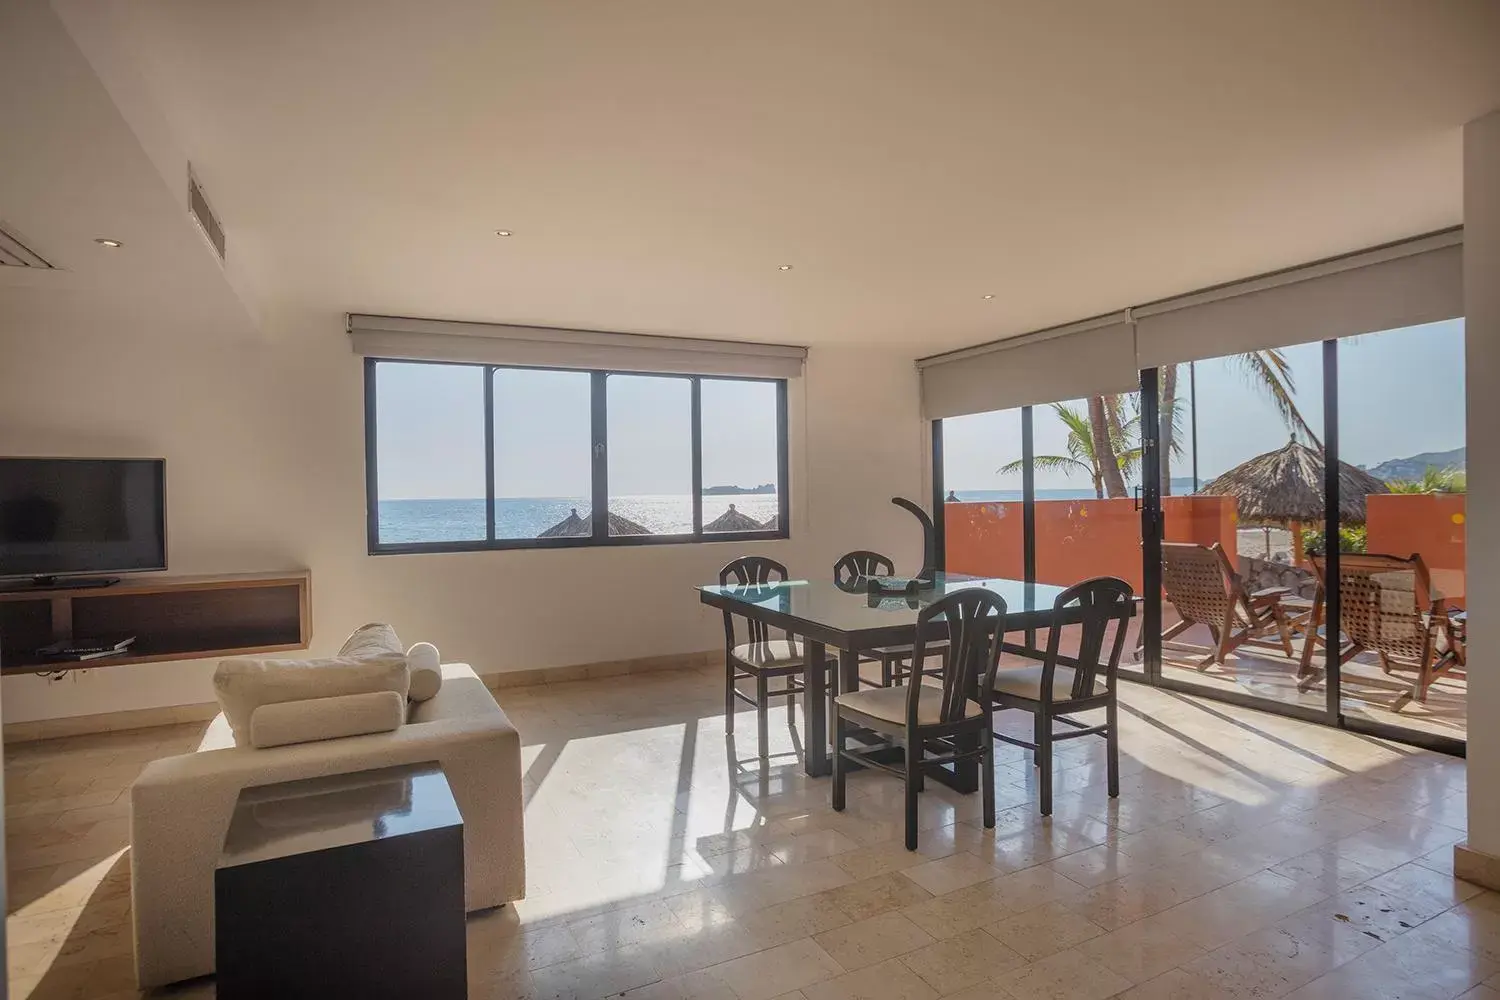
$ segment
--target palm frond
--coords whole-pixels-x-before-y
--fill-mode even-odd
[[[1086,463],[1067,456],[1034,456],[1034,464],[1036,469],[1042,471],[1058,471],[1069,477],[1075,471],[1081,472],[1088,477],[1093,477],[1093,468]]]
[[[1260,390],[1271,403],[1294,437],[1302,434],[1314,448],[1321,448],[1321,442],[1302,416],[1295,402],[1295,377],[1291,367],[1279,349],[1269,349],[1234,355],[1227,359],[1239,368],[1253,388]]]

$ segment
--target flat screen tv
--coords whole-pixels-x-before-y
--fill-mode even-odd
[[[97,459],[13,457],[0,459],[0,578],[26,578],[43,585],[81,574],[108,574],[166,569],[164,461],[160,459]],[[115,578],[88,580],[71,579],[65,582],[70,586],[115,582]]]

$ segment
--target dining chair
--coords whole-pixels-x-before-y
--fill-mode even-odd
[[[759,759],[766,760],[768,741],[768,715],[771,697],[786,694],[788,722],[795,721],[795,700],[803,691],[801,676],[805,670],[806,645],[787,631],[782,639],[772,639],[767,623],[746,618],[747,642],[737,643],[734,621],[737,616],[726,609],[723,614],[726,648],[725,700],[726,732],[734,732],[736,698],[756,707]],[[719,573],[720,586],[762,586],[782,582],[788,578],[787,567],[776,561],[762,556],[743,556],[727,564]],[[740,692],[736,682],[747,678],[755,680],[754,696]],[[772,692],[768,682],[776,678],[786,678],[785,688]],[[837,661],[825,653],[824,669],[828,670]]]
[[[995,738],[1033,751],[1040,773],[1040,806],[1043,817],[1052,813],[1052,746],[1055,741],[1093,735],[1104,736],[1107,746],[1108,795],[1114,799],[1119,793],[1117,673],[1135,597],[1129,583],[1116,578],[1102,577],[1085,581],[1063,591],[1054,602],[1054,619],[1070,623],[1050,628],[1045,656],[1041,663],[997,671],[989,688],[993,710],[1016,708],[1034,714],[1034,743],[996,731]],[[1075,627],[1079,647],[1070,665],[1062,664],[1059,649],[1062,633]],[[1078,713],[1102,708],[1106,712],[1104,724],[1092,725],[1072,717]],[[1053,733],[1053,722],[1065,724],[1070,730]]]
[[[836,585],[846,589],[863,589],[868,578],[895,575],[894,562],[889,557],[867,550],[856,550],[845,554],[834,564],[834,580]],[[860,661],[880,664],[881,687],[890,687],[895,683],[901,683],[908,672],[905,664],[913,658],[914,650],[912,644],[901,644],[865,650],[860,653]],[[946,643],[928,643],[927,650],[934,655],[946,655]]]
[[[845,809],[847,764],[851,762],[896,774],[905,782],[905,843],[908,851],[918,848],[917,807],[923,772],[939,766],[976,759],[980,760],[984,827],[995,827],[994,757],[990,705],[981,694],[993,685],[1005,631],[1006,603],[994,591],[972,588],[952,592],[918,612],[915,654],[919,659],[925,652],[924,635],[934,621],[942,620],[950,650],[937,677],[912,676],[908,684],[843,692],[835,699],[832,807],[838,812]],[[873,731],[887,739],[885,743],[852,750],[847,739],[850,725]],[[894,766],[879,759],[895,747],[905,752],[902,766]]]

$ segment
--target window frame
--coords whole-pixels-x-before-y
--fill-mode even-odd
[[[787,380],[779,378],[488,364],[395,358],[365,357],[364,366],[366,529],[368,555],[391,555],[523,549],[550,549],[782,540],[790,537],[790,475]],[[483,370],[486,535],[484,539],[398,543],[379,540],[379,501],[377,368],[380,363],[449,365]],[[591,376],[591,495],[592,534],[549,538],[497,538],[495,534],[495,372],[503,370],[575,372]],[[693,531],[673,534],[615,535],[608,534],[609,460],[607,386],[610,375],[679,378],[690,381],[691,466]],[[736,532],[704,532],[702,513],[702,431],[701,388],[703,380],[768,383],[776,385],[778,505],[776,529]]]

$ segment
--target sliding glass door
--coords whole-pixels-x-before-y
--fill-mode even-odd
[[[1463,323],[1456,320],[1341,339],[1322,340],[1191,361],[1142,371],[1140,392],[1080,398],[935,421],[936,483],[946,569],[1066,586],[1099,574],[1126,578],[1143,598],[1121,670],[1140,681],[1460,753],[1466,733],[1465,493]]]
[[[1466,489],[1464,323],[1456,320],[1347,338],[1338,342],[1338,448],[1344,462],[1370,477],[1346,475],[1339,506],[1341,660],[1338,710],[1350,724],[1422,738],[1466,740],[1467,718],[1465,564]]]
[[[1160,524],[1160,543],[1148,536],[1143,558],[1158,567],[1145,618],[1147,675],[1153,683],[1458,753],[1466,740],[1466,623],[1464,573],[1465,475],[1462,320],[1193,361],[1142,373],[1158,414],[1157,448],[1146,448],[1145,467],[1158,489],[1148,492],[1146,519]]]
[[[1307,539],[1323,525],[1325,514],[1323,464],[1323,344],[1317,342],[1207,359],[1158,369],[1159,500],[1162,529],[1160,590],[1147,598],[1160,600],[1161,630],[1156,639],[1160,677],[1171,686],[1303,709],[1297,714],[1326,714],[1327,696],[1301,670],[1301,647],[1295,621],[1310,611],[1318,583],[1307,556]]]

